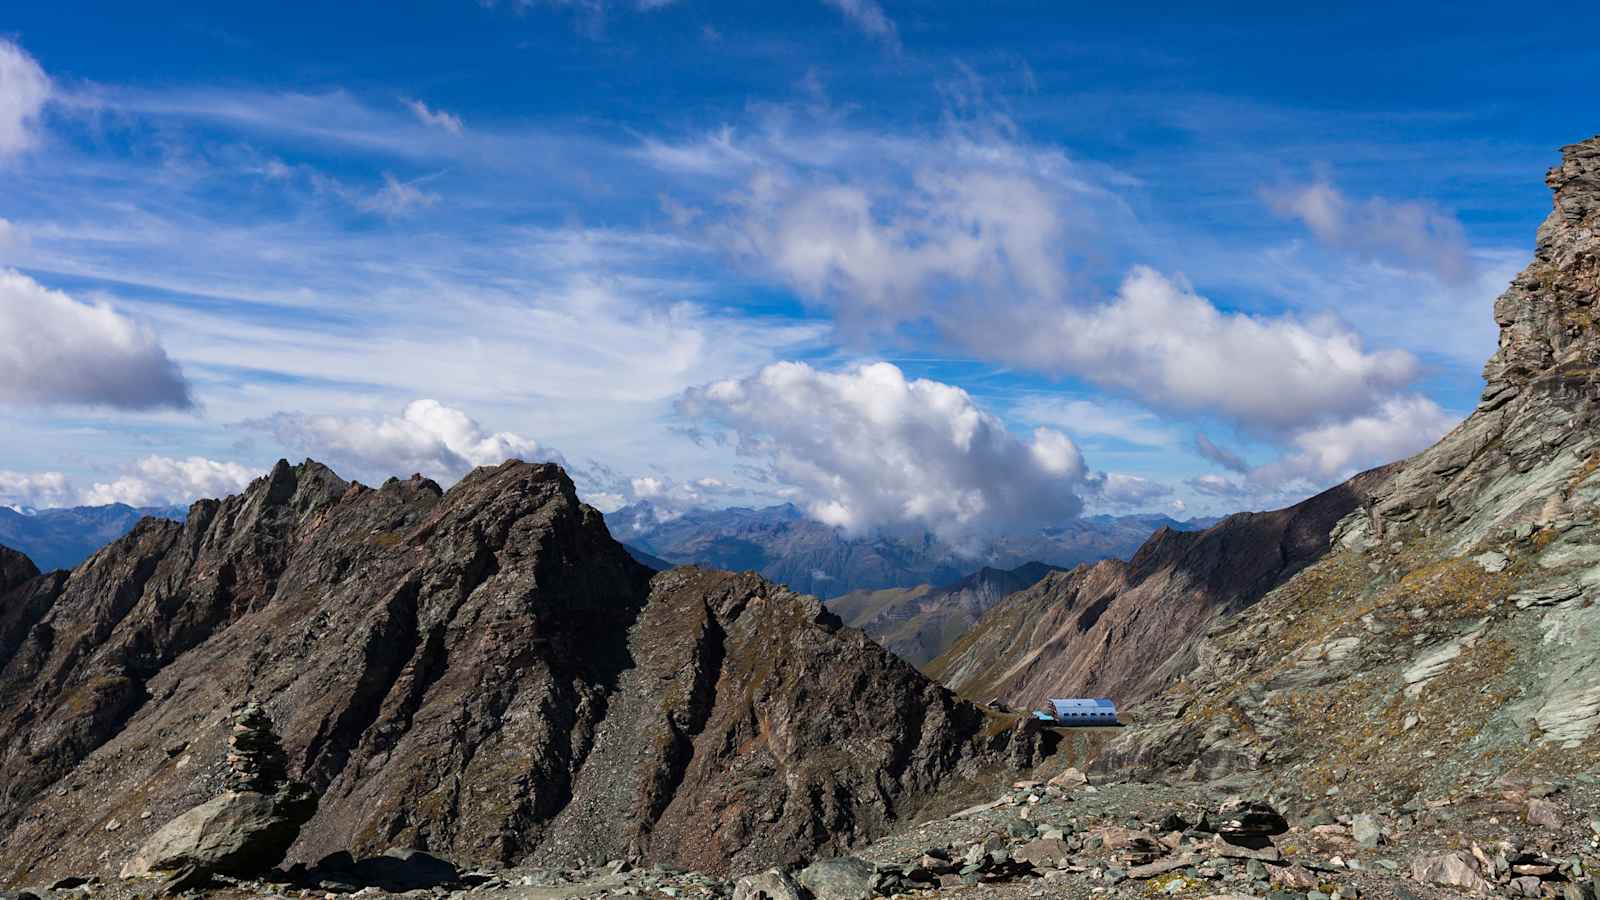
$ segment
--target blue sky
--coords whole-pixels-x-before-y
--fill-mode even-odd
[[[923,526],[952,535],[1103,510],[1202,514],[1279,505],[1429,443],[1473,407],[1495,338],[1491,301],[1524,263],[1550,201],[1541,179],[1559,146],[1591,135],[1595,58],[1578,39],[1595,21],[1506,5],[1283,7],[811,0],[781,4],[588,0],[480,3],[468,1],[400,5],[22,4],[0,20],[0,409],[0,503],[177,502],[232,489],[279,457],[314,456],[368,482],[421,470],[445,481],[506,454],[560,458],[603,509],[645,498],[668,507],[795,500],[819,518],[855,530]]]

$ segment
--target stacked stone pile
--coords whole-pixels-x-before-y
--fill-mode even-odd
[[[272,795],[288,781],[287,756],[274,730],[272,720],[259,705],[250,702],[237,713],[229,740],[227,789],[236,792],[249,792]]]

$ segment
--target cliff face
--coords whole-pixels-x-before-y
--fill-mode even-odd
[[[1334,551],[1197,645],[1198,666],[1146,710],[1147,724],[1116,743],[1100,760],[1101,769],[1139,775],[1205,777],[1261,767],[1287,791],[1319,795],[1336,784],[1346,797],[1372,793],[1401,798],[1421,790],[1445,790],[1468,771],[1571,774],[1600,757],[1600,517],[1600,137],[1567,148],[1547,177],[1555,207],[1538,231],[1535,258],[1494,305],[1501,343],[1485,369],[1486,388],[1474,413],[1435,446],[1405,462],[1333,531]]]
[[[929,674],[965,695],[981,700],[996,697],[1011,705],[1034,707],[1054,696],[1109,696],[1124,704],[1150,697],[1194,664],[1193,648],[1206,629],[1250,604],[1327,552],[1331,527],[1363,502],[1365,495],[1390,474],[1382,468],[1282,511],[1236,514],[1200,533],[1161,529],[1126,563],[1115,559],[1049,575],[1029,589],[1013,594],[988,612],[947,651],[925,667]]]
[[[514,463],[474,472],[447,493],[420,477],[368,489],[311,462],[279,466],[240,496],[195,504],[185,524],[148,520],[71,572],[40,576],[8,556],[0,575],[0,881],[36,881],[61,873],[110,875],[156,827],[220,789],[230,713],[244,701],[259,702],[276,722],[294,771],[324,794],[290,859],[312,860],[332,850],[426,849],[468,864],[512,861],[540,853],[591,858],[632,852],[718,871],[755,867],[866,839],[1006,745],[1006,734],[990,739],[982,712],[955,699],[806,599],[751,576],[680,570],[649,579],[555,466]]]

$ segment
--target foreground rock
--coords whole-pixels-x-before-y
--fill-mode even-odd
[[[176,891],[202,882],[216,874],[248,876],[262,874],[278,866],[298,837],[302,826],[315,814],[317,799],[306,785],[289,780],[286,757],[268,717],[260,707],[250,703],[238,714],[229,741],[227,789],[223,794],[177,817],[154,833],[118,873],[124,878],[144,877],[159,873],[177,874],[165,890]]]

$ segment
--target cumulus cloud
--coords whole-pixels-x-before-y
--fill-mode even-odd
[[[1238,454],[1217,445],[1203,432],[1196,432],[1194,436],[1194,446],[1196,451],[1200,456],[1221,466],[1225,469],[1237,473],[1243,473],[1249,470],[1249,464]]]
[[[0,470],[0,506],[15,507],[50,507],[66,505],[71,502],[75,494],[69,481],[63,473],[57,472],[24,473],[4,470]]]
[[[1324,481],[1347,477],[1364,468],[1407,457],[1433,444],[1456,424],[1458,417],[1441,409],[1432,399],[1419,395],[1406,395],[1387,399],[1372,412],[1297,432],[1292,438],[1292,450],[1281,459],[1252,472],[1252,478],[1269,483],[1278,483],[1298,477]]]
[[[461,135],[464,130],[463,122],[459,117],[442,109],[434,109],[427,106],[423,101],[415,99],[408,99],[403,101],[420,122],[430,127],[439,128],[452,134]]]
[[[246,424],[270,432],[278,439],[334,466],[373,480],[418,473],[446,482],[457,480],[475,466],[497,465],[511,458],[564,462],[559,454],[529,438],[507,432],[490,433],[465,413],[428,398],[410,402],[398,417],[283,414]]]
[[[763,460],[776,480],[789,487],[811,517],[854,533],[903,528],[930,531],[944,539],[958,539],[1000,527],[1013,528],[1054,523],[1078,515],[1089,474],[1077,446],[1062,432],[1038,427],[1027,440],[1011,435],[999,419],[979,408],[964,390],[927,379],[908,380],[892,363],[869,364],[839,373],[820,372],[801,362],[771,364],[748,378],[720,381],[685,393],[679,411],[695,420],[726,427],[735,434],[741,453]]]
[[[1144,266],[1134,268],[1111,303],[1085,309],[1069,307],[1022,322],[1011,332],[1012,350],[996,349],[1044,370],[1076,375],[1134,396],[1151,405],[1176,412],[1219,413],[1255,429],[1285,430],[1368,410],[1417,377],[1416,359],[1401,351],[1367,351],[1359,334],[1328,317],[1305,321],[1225,313],[1185,285]]]
[[[831,303],[845,313],[892,322],[921,315],[931,300],[944,304],[971,300],[969,292],[979,288],[992,295],[1055,296],[1066,287],[1057,250],[1063,230],[1053,195],[1026,172],[1007,167],[957,168],[921,170],[903,190],[857,184],[829,184],[767,170],[753,178],[743,208],[740,245],[760,258],[779,276],[809,297]]]
[[[17,44],[0,38],[0,159],[20,152],[33,145],[36,139],[39,116],[51,93],[51,81],[35,60]]]
[[[179,459],[152,455],[132,464],[120,477],[108,482],[96,483],[80,495],[82,505],[98,505],[121,503],[133,506],[173,505],[185,504],[199,498],[216,498],[238,493],[261,473],[236,463],[216,461],[197,456]]]
[[[37,406],[68,404],[111,407],[122,409],[189,408],[194,405],[189,384],[152,331],[103,303],[86,303],[45,287],[14,269],[0,269],[0,404]]]
[[[1362,470],[1411,456],[1438,441],[1459,419],[1422,395],[1408,394],[1388,398],[1370,412],[1293,432],[1287,439],[1286,451],[1278,458],[1259,467],[1227,466],[1234,475],[1208,474],[1187,480],[1186,484],[1198,493],[1237,502],[1246,501],[1262,506],[1279,506],[1348,478]],[[1205,435],[1196,434],[1197,450]],[[1224,457],[1233,457],[1227,451],[1217,448]]]
[[[1421,267],[1447,282],[1460,285],[1474,275],[1464,227],[1456,217],[1432,205],[1414,201],[1394,201],[1375,196],[1356,203],[1327,180],[1312,183],[1261,188],[1261,197],[1276,215],[1301,222],[1319,242],[1375,260]]]

